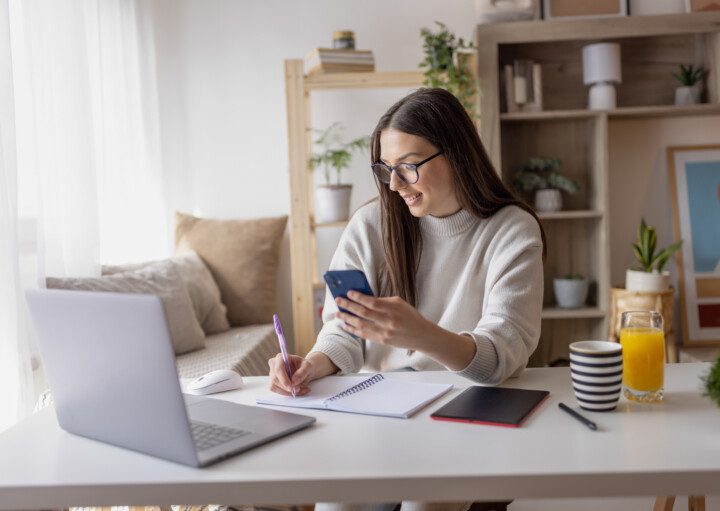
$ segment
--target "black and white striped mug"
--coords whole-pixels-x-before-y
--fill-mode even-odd
[[[589,340],[570,343],[570,364],[573,387],[579,406],[584,409],[594,411],[609,411],[616,408],[622,389],[622,347],[619,343],[604,341]]]

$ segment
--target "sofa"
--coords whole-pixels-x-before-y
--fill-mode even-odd
[[[247,220],[226,220],[201,218],[177,212],[175,235],[176,254],[167,259],[126,265],[106,265],[102,267],[102,276],[95,278],[46,278],[47,288],[133,293],[157,294],[163,302],[179,374],[183,378],[193,378],[217,369],[234,369],[243,376],[264,375],[268,372],[267,360],[277,354],[279,349],[271,318],[276,308],[276,280],[280,244],[287,222],[287,216]]]

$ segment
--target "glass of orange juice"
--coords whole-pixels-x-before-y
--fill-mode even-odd
[[[644,402],[658,402],[663,400],[665,349],[663,322],[661,314],[655,311],[630,311],[622,313],[621,320],[620,341],[623,351],[623,373],[624,395],[628,400]]]

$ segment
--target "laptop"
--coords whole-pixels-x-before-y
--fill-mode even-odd
[[[69,290],[27,290],[26,296],[60,426],[68,432],[187,465],[202,467],[305,428],[316,421],[313,417],[232,403],[207,397],[182,394],[163,305],[158,296]]]

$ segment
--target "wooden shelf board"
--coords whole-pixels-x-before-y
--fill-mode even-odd
[[[685,106],[666,105],[629,107],[621,107],[610,110],[587,110],[583,109],[530,112],[503,113],[499,115],[502,122],[534,121],[543,121],[590,118],[606,114],[610,119],[625,118],[668,117],[677,117],[699,115],[720,115],[720,104],[705,104]]]
[[[330,73],[310,75],[305,76],[304,85],[306,91],[328,89],[359,88],[390,88],[417,87],[421,86],[424,79],[424,74],[420,71],[406,71],[402,72],[364,72],[342,73]]]
[[[697,115],[715,115],[720,114],[720,104],[705,103],[696,105],[682,106],[669,105],[636,107],[624,107],[609,111],[608,114],[611,119],[624,117],[631,118],[656,117],[677,117]]]
[[[541,20],[479,25],[476,30],[476,39],[482,43],[486,42],[499,44],[545,42],[550,41],[608,39],[626,37],[631,37],[718,32],[720,20],[720,12],[704,12],[702,13],[687,13],[647,16],[633,16],[587,19],[565,20]]]
[[[592,118],[598,115],[598,111],[594,111],[583,109],[577,109],[573,110],[556,110],[532,112],[523,112],[501,113],[500,118],[502,122],[525,121],[561,120],[570,119]]]
[[[545,307],[542,312],[542,319],[602,319],[606,315],[604,311],[596,307],[590,307],[575,309],[565,309],[557,307]]]
[[[316,290],[325,288],[326,286],[325,282],[314,282],[313,284],[313,288]]]
[[[339,227],[343,227],[343,229],[346,225],[347,227],[348,221],[340,221],[336,222],[331,222],[313,223],[312,226],[314,228],[318,228],[318,227],[322,228]]]
[[[541,220],[553,220],[576,219],[602,218],[604,212],[592,210],[570,210],[566,211],[550,212],[536,213]]]

